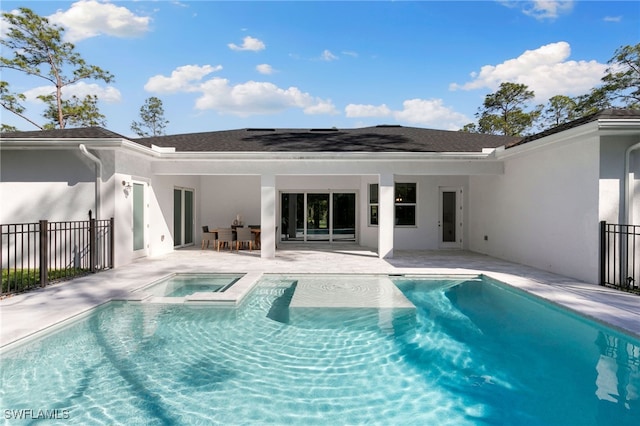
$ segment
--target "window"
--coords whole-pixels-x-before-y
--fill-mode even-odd
[[[378,226],[378,198],[379,184],[369,184],[369,225],[374,226]]]
[[[395,224],[399,226],[416,226],[416,183],[395,183]],[[374,226],[378,225],[378,210],[379,184],[369,184],[369,225]]]
[[[395,224],[398,226],[416,226],[416,183],[395,183]]]

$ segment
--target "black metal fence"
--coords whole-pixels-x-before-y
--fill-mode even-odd
[[[600,285],[604,286],[608,286],[631,292],[640,293],[640,283],[638,282],[640,269],[640,225],[611,224],[601,221],[600,224]]]
[[[107,220],[96,220],[53,222],[42,220],[37,223],[0,224],[1,239],[0,248],[2,255],[1,273],[2,281],[0,296],[24,291],[37,287],[43,287],[52,282],[113,268],[114,258],[114,218]]]

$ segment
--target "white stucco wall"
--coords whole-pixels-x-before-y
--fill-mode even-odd
[[[200,200],[199,213],[199,221],[195,222],[214,228],[230,227],[239,213],[242,221],[245,225],[259,225],[261,214],[261,191],[260,176],[204,176],[200,178],[201,184],[200,196],[195,197]],[[201,227],[196,230],[201,233]]]
[[[90,208],[95,213],[95,173],[93,164],[81,155],[79,150],[52,150],[44,151],[22,150],[3,150],[0,156],[0,179],[2,183],[0,191],[0,223],[20,223],[37,222],[44,219],[51,221],[74,220],[87,220]]]
[[[458,187],[463,189],[463,229],[463,248],[467,247],[466,243],[468,232],[466,224],[467,220],[466,197],[468,182],[468,176],[430,176],[408,175],[395,175],[393,181],[397,183],[417,183],[417,189],[416,226],[395,226],[394,231],[394,250],[428,250],[440,248],[438,223],[440,218],[439,188],[444,187]],[[361,221],[361,245],[369,247],[377,247],[377,226],[368,226],[368,184],[378,183],[377,176],[366,176],[362,181],[361,190],[363,194],[360,213]]]
[[[625,150],[640,141],[637,136],[602,136],[600,147],[600,208],[599,215],[600,219],[612,223],[624,223],[624,214],[621,208],[621,200],[623,196],[623,186]],[[630,200],[632,204],[631,215],[629,219],[630,224],[640,224],[640,150],[633,150],[630,156],[631,195]]]
[[[580,137],[535,149],[543,141],[536,141],[506,153],[504,176],[474,176],[469,179],[469,210],[470,249],[482,253],[595,283],[598,277],[599,165],[599,139],[594,135],[586,137]]]

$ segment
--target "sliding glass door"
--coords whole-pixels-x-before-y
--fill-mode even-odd
[[[329,194],[307,194],[307,206],[306,210],[307,214],[306,219],[306,233],[307,241],[329,241],[329,202],[330,198]]]
[[[174,246],[177,247],[189,245],[193,244],[194,240],[194,194],[193,190],[182,188],[174,188]]]
[[[313,242],[356,241],[355,231],[356,225],[356,193],[351,193],[316,192],[312,193],[281,193],[281,226],[280,237],[282,241],[292,241]]]

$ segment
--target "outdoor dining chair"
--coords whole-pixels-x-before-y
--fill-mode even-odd
[[[236,250],[238,251],[241,244],[244,246],[245,243],[248,243],[251,252],[253,248],[254,238],[251,228],[245,227],[239,227],[235,229],[237,234],[236,239]]]
[[[207,226],[202,226],[202,249],[205,249],[205,244],[207,249],[212,241],[214,249],[216,246],[216,233],[212,232],[209,231],[209,227]]]
[[[217,228],[217,250],[220,251],[220,246],[227,242],[231,251],[233,249],[234,235],[234,231],[230,228]]]

